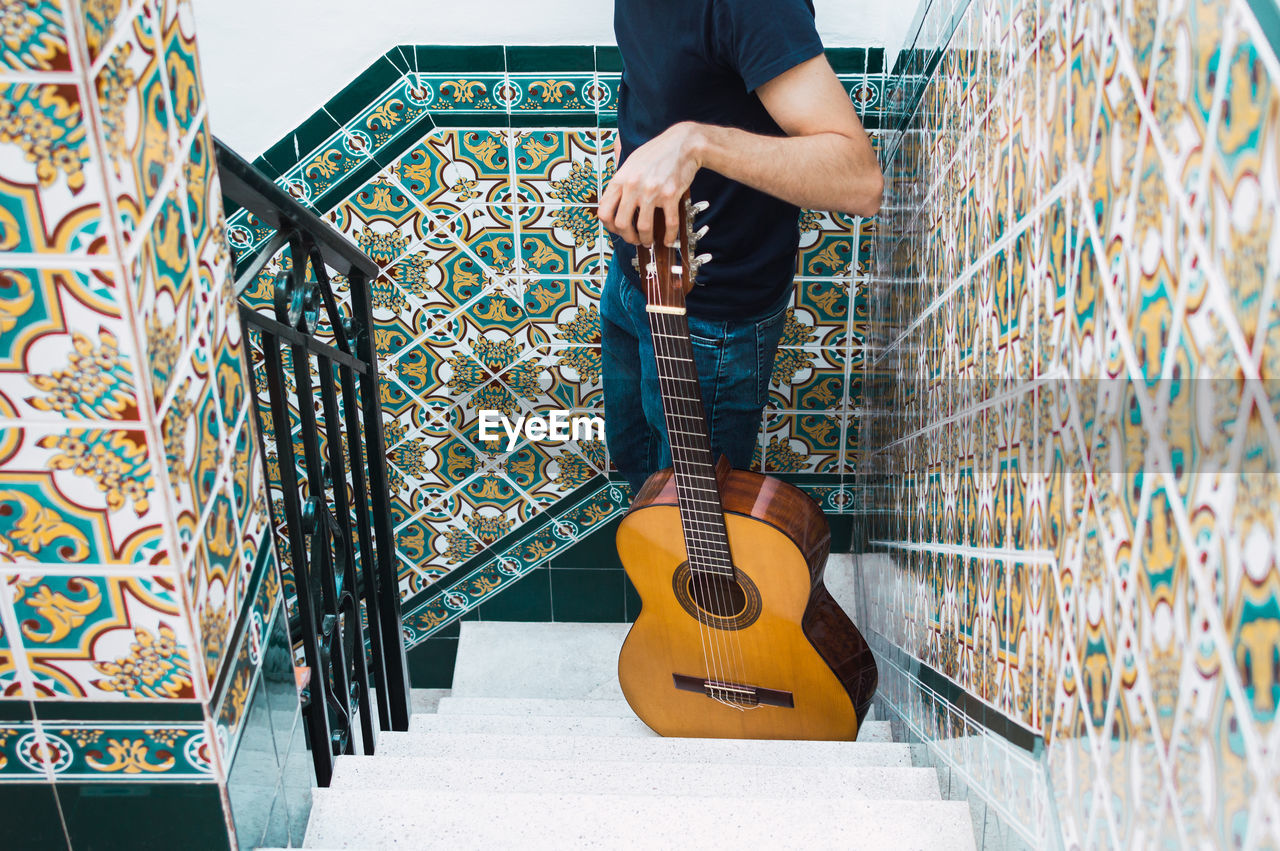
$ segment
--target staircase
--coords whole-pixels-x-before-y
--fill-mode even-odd
[[[889,722],[867,719],[856,742],[764,741],[665,738],[657,736],[632,714],[618,687],[615,664],[628,624],[505,623],[463,622],[453,688],[446,692],[414,690],[414,713],[408,732],[380,732],[377,755],[340,757],[330,788],[315,789],[305,848],[514,848],[766,846],[831,848],[968,849],[975,845],[967,803],[942,801],[934,769],[912,767],[908,745],[892,741]],[[839,576],[829,581],[838,600]]]

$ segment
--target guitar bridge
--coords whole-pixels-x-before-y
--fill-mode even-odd
[[[732,683],[673,673],[674,687],[679,690],[704,693],[709,698],[743,707],[774,706],[785,708],[794,708],[793,694],[789,692],[736,683]]]

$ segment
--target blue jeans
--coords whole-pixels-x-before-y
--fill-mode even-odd
[[[656,369],[656,363],[643,293],[627,281],[616,259],[610,267],[601,298],[602,360],[606,439],[611,458],[636,492],[651,474],[672,464]],[[728,320],[708,320],[688,314],[691,343],[715,460],[724,453],[734,468],[744,469],[750,467],[767,397],[775,355],[783,332],[791,288],[759,316]]]

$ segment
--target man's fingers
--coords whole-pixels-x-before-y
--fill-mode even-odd
[[[665,229],[665,241],[667,246],[674,246],[678,244],[680,235],[679,230],[679,198],[667,198],[662,205]]]
[[[598,206],[597,214],[603,226],[608,230],[616,233],[615,217],[620,197],[620,193],[612,183],[605,189]]]
[[[636,218],[636,230],[641,244],[652,244],[654,237],[654,206],[652,200],[646,199],[639,206]]]
[[[614,217],[614,231],[627,242],[633,244],[639,244],[639,237],[635,229],[636,205],[633,197],[624,190],[621,195]]]

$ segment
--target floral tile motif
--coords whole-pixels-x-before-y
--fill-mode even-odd
[[[761,437],[763,448],[761,471],[767,473],[839,473],[840,469],[843,416],[828,414],[782,414],[767,412]]]
[[[195,781],[211,781],[214,770],[213,753],[204,725],[138,725],[77,723],[71,724],[46,723],[42,730],[46,756],[43,761],[48,764],[57,780],[123,781],[132,780],[138,775]]]
[[[240,611],[249,578],[242,556],[241,540],[232,502],[225,488],[215,493],[205,520],[192,570],[189,578],[202,651],[202,668],[210,686],[216,680]]]
[[[1268,519],[1274,515],[1275,395],[1251,383],[1274,298],[1277,189],[1274,142],[1277,62],[1245,3],[1168,0],[1152,8],[974,3],[944,26],[949,9],[929,7],[922,31],[953,34],[894,147],[885,152],[886,212],[875,228],[862,365],[866,406],[849,451],[877,485],[878,535],[903,556],[887,559],[868,587],[878,600],[868,629],[1045,741],[1043,769],[1055,782],[1062,840],[1068,844],[1133,844],[1142,835],[1180,844],[1268,841],[1272,828],[1249,803],[1268,783],[1259,744],[1274,733],[1272,687],[1256,688],[1255,659],[1267,655],[1257,637],[1277,621]],[[975,757],[947,762],[1031,844],[1050,844],[1046,789],[1014,806],[1002,772]],[[952,735],[918,712],[922,690],[907,682],[889,700],[944,759]],[[1212,770],[1222,794],[1204,797],[1191,776]],[[977,46],[978,85],[955,84],[970,67]]]
[[[140,431],[75,428],[54,430],[7,428],[0,439],[0,499],[7,508],[0,516],[0,559],[10,562],[112,564],[160,563],[169,558],[162,533],[163,503],[154,497],[155,476],[145,439]]]
[[[16,419],[24,417],[134,421],[138,419],[137,389],[133,383],[133,364],[136,359],[127,325],[122,321],[117,299],[121,295],[111,272],[104,270],[62,270],[12,268],[0,273],[0,370],[0,418]]]
[[[163,63],[168,76],[169,108],[174,119],[177,139],[186,139],[203,104],[201,76],[195,38],[192,3],[170,0],[166,5],[162,22],[163,34]]]
[[[33,723],[10,723],[0,730],[0,777],[39,782],[46,777],[46,760],[48,752],[45,748],[46,739],[37,731]],[[5,696],[20,696],[21,692],[16,692]]]
[[[544,114],[594,112],[607,95],[604,89],[597,86],[594,72],[578,72],[559,75],[508,73],[501,96],[512,113],[533,113]]]
[[[70,71],[72,67],[66,33],[66,23],[61,2],[54,0],[25,0],[5,9],[4,29],[6,37],[0,51],[0,75],[7,71],[44,71],[63,72]]]
[[[9,252],[90,256],[108,253],[107,227],[102,214],[103,199],[96,175],[101,168],[96,146],[90,139],[78,87],[53,84],[0,82],[0,176],[5,183],[0,234],[0,247]]]
[[[158,410],[167,393],[183,353],[197,341],[198,324],[207,306],[207,296],[196,289],[193,273],[192,248],[176,190],[160,201],[147,243],[132,263],[138,310],[145,333],[145,344],[149,369],[151,405]]]
[[[488,597],[542,565],[596,527],[604,524],[624,513],[630,501],[630,495],[625,485],[603,482],[597,490],[573,507],[552,517],[492,556],[474,571],[445,587],[436,584],[414,600],[413,605],[405,609],[403,619],[407,647],[412,647],[461,616]]]
[[[121,0],[90,0],[81,5],[81,16],[83,20],[89,57],[91,62],[96,62],[108,42],[116,30],[117,24],[120,20],[120,14],[128,4]],[[142,14],[149,22],[152,14],[150,10],[145,10]]]
[[[521,206],[593,206],[598,202],[603,165],[601,161],[603,148],[612,144],[603,130],[521,129],[511,131],[509,139],[512,151],[511,159],[516,182],[516,192]]]
[[[413,199],[445,221],[468,206],[510,204],[511,180],[510,142],[507,131],[499,129],[469,130],[450,128],[436,128],[398,160],[395,169],[401,184]]]
[[[801,410],[830,411],[847,407],[847,385],[844,349],[781,348],[776,355],[770,386],[767,408],[771,410]]]
[[[24,573],[5,578],[21,633],[20,643],[28,661],[36,697],[89,698],[100,700],[186,700],[196,697],[192,677],[192,642],[180,610],[180,596],[168,578],[156,576],[123,577],[88,575],[83,576]]]
[[[164,62],[156,53],[158,24],[150,4],[145,4],[124,38],[116,42],[111,53],[95,72],[96,107],[106,157],[108,190],[112,194],[122,240],[133,243],[148,207],[161,191],[164,177],[173,158],[175,126],[164,91]]]

